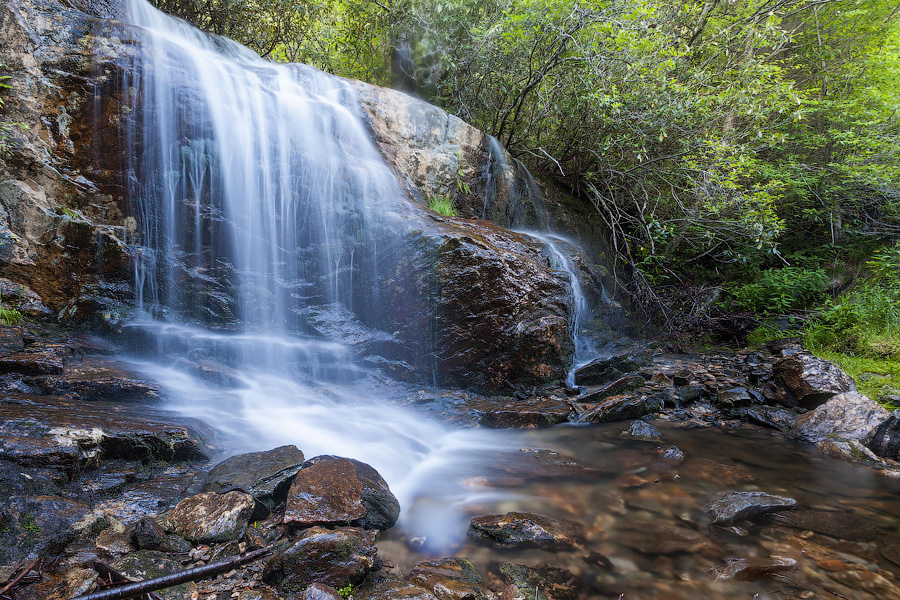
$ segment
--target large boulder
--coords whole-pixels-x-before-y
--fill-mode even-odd
[[[389,530],[396,522],[400,512],[399,503],[390,491],[386,482],[370,465],[354,460],[327,455],[313,458],[296,475],[288,493],[284,523],[295,526],[353,523],[367,529]]]
[[[789,431],[790,437],[806,442],[816,444],[829,439],[840,439],[850,441],[861,441],[889,418],[888,411],[867,397],[855,391],[836,395],[819,407],[800,416],[795,427]]]
[[[896,460],[900,460],[900,410],[895,410],[890,414],[889,418],[885,420],[879,425],[865,436],[863,443],[877,455],[882,457]]]
[[[244,534],[248,526],[255,504],[253,497],[242,492],[233,491],[223,494],[208,492],[195,495],[179,502],[162,524],[167,531],[176,534],[192,542],[209,544],[239,540]]]
[[[840,367],[830,361],[818,358],[807,352],[800,352],[780,359],[773,363],[773,370],[777,381],[784,386],[780,401],[789,406],[798,406],[810,409],[815,408],[838,394],[857,391],[854,382]]]

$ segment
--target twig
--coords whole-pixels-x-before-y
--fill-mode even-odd
[[[0,595],[3,595],[10,590],[26,576],[30,571],[36,567],[40,560],[39,558],[35,558],[24,568],[22,572],[0,590]]]
[[[73,600],[121,600],[132,598],[158,590],[174,586],[179,584],[203,579],[266,556],[274,550],[272,546],[240,555],[233,556],[218,562],[198,567],[184,571],[139,582],[118,586],[114,588],[77,597]]]

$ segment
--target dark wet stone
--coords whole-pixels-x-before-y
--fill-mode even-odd
[[[282,592],[296,592],[315,582],[325,584],[337,589],[345,588],[348,584],[359,585],[374,566],[376,553],[375,531],[349,527],[330,530],[315,526],[302,532],[298,540],[272,557],[265,566],[263,580],[275,586]]]
[[[773,364],[773,371],[778,382],[786,388],[789,393],[782,395],[781,402],[789,406],[799,406],[809,409],[815,408],[836,395],[848,392],[856,392],[854,381],[834,363],[813,356],[807,352],[801,352],[776,360]]]
[[[654,454],[660,458],[669,461],[680,463],[684,460],[684,454],[682,450],[676,446],[672,445],[670,446],[662,446],[654,449]]]
[[[630,424],[628,428],[618,436],[626,439],[633,439],[647,441],[661,441],[662,435],[658,428],[642,420],[635,420]]]
[[[304,591],[302,595],[302,600],[342,600],[340,593],[332,587],[321,583],[316,582],[309,585]]]
[[[234,491],[224,494],[210,492],[202,493],[185,499],[178,503],[163,523],[164,530],[178,535],[193,543],[219,543],[241,539],[246,530],[256,502],[251,496],[242,492]]]
[[[878,540],[878,551],[880,556],[889,561],[895,565],[900,566],[900,540],[897,539],[896,535],[882,535]]]
[[[743,415],[750,422],[776,429],[783,432],[795,427],[798,414],[788,409],[770,406],[752,406],[747,408]]]
[[[863,440],[864,445],[874,452],[878,456],[895,460],[900,460],[900,410],[896,410],[891,413],[889,417],[868,434]]]
[[[162,526],[154,519],[150,517],[146,517],[139,520],[135,525],[131,535],[131,539],[138,549],[158,550],[163,541],[167,535]]]
[[[888,411],[867,397],[855,391],[835,395],[819,407],[800,416],[794,428],[790,430],[789,437],[809,443],[817,443],[829,440],[861,441],[871,432],[877,429],[889,416]]]
[[[685,385],[677,390],[678,397],[682,405],[687,405],[700,400],[706,396],[706,392],[702,387]]]
[[[0,507],[0,565],[11,565],[31,554],[37,554],[50,556],[58,553],[81,534],[86,532],[96,519],[88,505],[78,501],[56,496],[12,496],[6,502],[5,506]]]
[[[221,492],[235,488],[241,489],[260,501],[272,501],[279,502],[285,500],[292,479],[303,466],[304,454],[295,446],[289,445],[262,452],[255,452],[233,456],[221,462],[211,469],[205,485],[205,491]]]
[[[480,399],[469,404],[469,408],[480,415],[479,422],[483,426],[502,429],[509,428],[540,427],[549,427],[569,420],[571,408],[564,400],[553,398],[540,398],[534,397],[515,401],[506,401],[498,399]]]
[[[489,515],[473,518],[468,534],[472,539],[484,541],[508,547],[535,547],[558,550],[570,550],[580,543],[582,536],[581,526],[573,522],[553,519],[530,513],[511,512],[504,515]]]
[[[232,387],[236,387],[240,385],[242,380],[239,373],[228,367],[208,359],[187,360],[182,358],[177,361],[175,366],[179,369],[190,373],[202,379],[217,385]]]
[[[599,423],[631,419],[637,419],[662,410],[663,404],[659,397],[643,395],[638,396],[626,395],[612,396],[601,402],[580,417],[578,421],[592,423]]]
[[[433,593],[417,585],[401,579],[372,573],[359,588],[354,591],[353,596],[355,600],[436,600]]]
[[[648,366],[652,363],[652,355],[647,351],[640,351],[626,353],[611,357],[596,359],[575,371],[575,379],[578,385],[603,385],[621,378],[626,374]]]
[[[738,580],[745,581],[754,581],[765,577],[770,574],[794,570],[797,561],[791,558],[776,556],[760,557],[736,558],[730,559],[722,566],[711,570],[710,574],[720,581]]]
[[[724,525],[730,525],[736,522],[752,519],[766,513],[788,508],[793,508],[797,503],[795,499],[787,497],[774,495],[762,492],[729,492],[713,500],[707,507],[707,512],[713,520],[713,524]]]
[[[140,550],[122,557],[110,565],[132,581],[141,581],[179,572],[183,570],[181,563],[171,559],[163,553],[149,550]],[[192,590],[196,589],[195,584],[187,583],[163,589],[155,593],[165,600],[182,600],[191,596]]]
[[[776,513],[770,516],[774,521],[797,529],[813,531],[834,537],[849,540],[867,542],[877,538],[879,528],[866,519],[843,511],[794,510],[782,513]]]
[[[717,406],[722,409],[731,409],[749,406],[754,402],[755,398],[746,388],[739,387],[722,390],[719,390],[716,400]]]
[[[584,582],[578,577],[567,570],[549,565],[542,565],[531,567],[509,562],[499,564],[498,569],[506,578],[509,584],[516,586],[521,594],[528,600],[536,599],[557,600],[578,600],[585,589]]]
[[[707,543],[706,538],[699,532],[663,519],[627,522],[618,526],[610,536],[610,540],[648,555],[662,555],[694,552],[704,547]]]
[[[387,483],[375,469],[366,463],[353,459],[344,459],[336,456],[322,455],[309,460],[303,465],[304,469],[331,461],[348,460],[352,465],[361,487],[361,500],[366,513],[354,523],[365,529],[373,529],[386,530],[392,528],[399,517],[401,508],[398,501],[389,488]]]
[[[615,380],[599,389],[581,396],[577,398],[577,401],[586,403],[593,402],[598,402],[610,396],[619,395],[636,390],[644,386],[647,382],[642,376],[634,374],[625,376]]]
[[[461,558],[444,558],[446,559],[422,561],[415,566],[408,577],[409,581],[431,591],[440,600],[479,600],[484,598],[481,576],[468,560]]]

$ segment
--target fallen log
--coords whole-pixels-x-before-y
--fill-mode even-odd
[[[72,600],[123,600],[137,597],[144,594],[180,584],[207,578],[264,557],[273,551],[275,547],[271,546],[243,554],[230,557],[214,563],[159,577],[139,582],[121,585],[102,591],[80,596]]]

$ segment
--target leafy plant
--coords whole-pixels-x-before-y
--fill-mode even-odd
[[[24,317],[20,311],[16,309],[7,309],[0,306],[0,324],[7,325],[14,325],[20,323],[24,320]],[[0,297],[0,302],[2,302],[2,297]]]
[[[351,582],[347,584],[347,585],[337,590],[342,599],[346,599],[352,596],[353,591],[354,587]]]
[[[427,200],[428,207],[433,211],[441,215],[449,217],[456,217],[457,213],[450,195],[446,193],[439,193],[429,197]]]
[[[741,285],[733,290],[734,299],[737,304],[746,309],[758,312],[782,314],[794,310],[807,308],[816,304],[823,299],[828,277],[823,269],[805,269],[794,267],[786,267],[781,269],[771,269],[764,271],[757,282]]]

